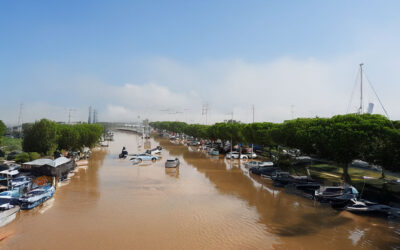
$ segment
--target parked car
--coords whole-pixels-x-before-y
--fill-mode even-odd
[[[271,176],[278,171],[278,168],[277,168],[272,165],[272,166],[254,167],[250,168],[249,171],[254,174],[259,175],[267,176]]]
[[[249,157],[247,158],[253,159],[257,158],[257,154],[253,152],[254,153],[249,153],[245,154]]]
[[[231,152],[226,155],[226,159],[239,159],[240,156],[240,159],[248,159],[249,157],[247,155],[243,154],[239,154],[239,152]]]
[[[322,187],[318,190],[316,190],[314,195],[316,200],[322,202],[330,202],[332,201],[338,203],[340,199],[341,200],[349,201],[349,200],[354,198],[358,198],[359,193],[358,193],[357,189],[352,186],[348,185],[343,185],[341,186],[324,186]]]
[[[219,155],[219,151],[217,149],[211,148],[213,149],[210,149],[208,153],[210,154],[208,155],[218,156]]]

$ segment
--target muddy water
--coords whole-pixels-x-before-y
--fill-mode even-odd
[[[115,133],[115,140],[107,149],[95,151],[90,159],[88,169],[81,168],[71,179],[69,184],[58,188],[54,197],[43,206],[30,211],[22,211],[12,223],[0,229],[1,234],[11,235],[0,243],[1,249],[260,249],[383,249],[400,247],[400,228],[398,224],[375,218],[355,216],[346,212],[337,212],[327,207],[272,186],[272,183],[248,174],[247,170],[235,162],[208,156],[196,150],[161,139],[143,141],[135,135],[126,133]],[[162,159],[155,163],[133,166],[128,160],[119,160],[118,155],[123,145],[132,154],[157,145],[163,145]],[[177,169],[164,169],[164,162],[167,157],[178,157],[181,161],[181,166]]]

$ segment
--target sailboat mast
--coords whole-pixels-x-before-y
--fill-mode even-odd
[[[363,63],[361,63],[360,66],[360,104],[359,113],[362,114],[363,114],[363,70],[362,66],[363,68]]]

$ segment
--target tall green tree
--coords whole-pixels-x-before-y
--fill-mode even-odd
[[[0,145],[2,144],[2,140],[4,135],[6,131],[6,127],[2,120],[0,120]]]
[[[31,126],[25,126],[23,133],[23,150],[26,152],[37,152],[43,155],[51,155],[57,147],[57,140],[56,123],[43,118],[42,120],[36,122]]]

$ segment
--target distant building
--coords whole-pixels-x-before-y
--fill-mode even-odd
[[[89,108],[88,125],[89,124],[93,123],[93,111],[91,105]]]
[[[98,113],[96,109],[93,109],[93,114],[92,123],[97,123],[98,121]]]
[[[373,113],[374,103],[369,103],[368,108],[367,114],[368,112],[368,114],[372,114]]]

